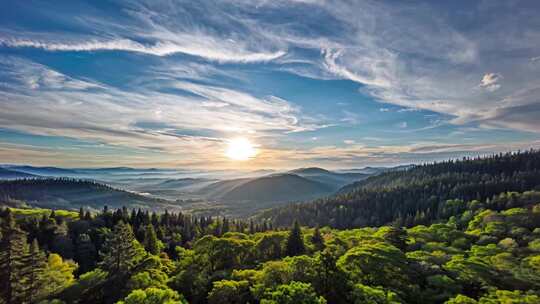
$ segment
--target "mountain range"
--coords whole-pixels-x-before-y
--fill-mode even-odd
[[[161,209],[166,205],[206,215],[250,216],[260,210],[279,206],[286,203],[310,200],[331,195],[346,185],[363,180],[368,177],[392,169],[386,168],[369,168],[346,171],[332,171],[316,167],[302,168],[281,172],[270,170],[261,170],[237,174],[224,172],[206,173],[169,169],[143,169],[123,167],[90,169],[78,168],[37,167],[25,165],[2,165],[0,169],[0,179],[9,180],[1,183],[0,194],[6,202],[23,201],[35,206],[74,209],[85,206],[97,209],[106,204],[112,207],[124,205],[155,209]],[[28,182],[17,181],[17,179],[32,179]],[[237,178],[226,178],[230,176],[241,176]]]

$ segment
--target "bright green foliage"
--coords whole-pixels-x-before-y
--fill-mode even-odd
[[[170,285],[173,289],[181,293],[191,301],[195,302],[202,301],[207,298],[208,274],[209,270],[207,267],[206,258],[196,254],[193,250],[185,249],[181,247],[177,247],[177,250],[179,258],[177,262],[175,271],[171,274]]]
[[[213,282],[213,286],[212,290],[208,293],[208,304],[234,303],[245,303],[250,301],[251,297],[249,289],[249,281],[240,281],[222,280],[220,281]]]
[[[210,269],[213,271],[236,268],[250,263],[252,258],[251,252],[254,245],[254,241],[231,238],[218,238],[209,235],[202,238],[195,243],[194,248],[197,253],[205,257],[210,266]]]
[[[393,245],[397,248],[401,250],[405,250],[407,246],[407,234],[406,230],[402,228],[398,228],[391,226],[380,227],[375,236],[381,237],[385,241]]]
[[[385,286],[399,289],[405,287],[409,279],[406,274],[406,270],[407,264],[405,255],[397,248],[389,244],[382,242],[371,242],[362,244],[347,251],[344,255],[340,257],[337,263],[338,267],[348,274],[353,282],[362,283],[366,285],[377,286]]]
[[[76,282],[66,289],[63,293],[63,298],[69,303],[74,303],[79,300],[84,299],[88,302],[83,303],[97,303],[101,301],[101,293],[97,292],[100,286],[103,286],[107,281],[108,273],[99,268],[97,268],[92,271],[85,273],[80,276]]]
[[[144,290],[138,289],[133,291],[122,301],[117,302],[117,304],[182,304],[187,303],[178,293],[170,289],[148,288]]]
[[[540,303],[540,298],[538,295],[531,293],[527,294],[520,291],[495,290],[490,292],[486,295],[482,297],[477,301],[468,297],[463,295],[459,295],[445,302],[445,304],[535,304]]]
[[[322,297],[318,296],[317,295],[312,287],[310,283],[294,282],[294,281],[289,284],[280,285],[274,290],[266,292],[260,302],[262,304],[325,304],[326,300]]]
[[[399,297],[394,292],[390,291],[386,291],[381,288],[372,287],[361,284],[355,284],[352,294],[354,304],[400,304]]]
[[[141,259],[144,255],[144,250],[137,240],[135,238],[132,230],[130,226],[121,221],[115,226],[115,227],[112,233],[108,237],[104,245],[104,249],[102,252],[102,261],[101,266],[111,274],[123,273],[128,271],[134,267]]]
[[[51,300],[44,300],[39,302],[38,304],[65,304],[65,302],[58,299],[53,299]]]
[[[136,289],[145,289],[150,287],[163,288],[167,287],[168,276],[166,273],[167,269],[166,268],[159,257],[150,255],[142,261],[140,263],[136,268],[136,272],[132,274],[127,283],[127,287],[131,290]]]
[[[64,261],[61,256],[57,254],[53,253],[49,254],[47,263],[45,268],[43,272],[43,283],[42,294],[47,295],[56,294],[68,287],[75,282],[74,271],[76,270],[77,266],[73,261],[69,260]]]
[[[286,256],[292,256],[299,255],[305,253],[305,246],[303,238],[301,229],[299,224],[298,221],[295,221],[287,239],[285,251]]]
[[[445,302],[445,304],[476,304],[479,303],[475,300],[466,296],[460,294],[453,298]]]
[[[105,303],[183,303],[181,294],[191,304],[222,303],[327,303],[337,304],[360,303],[399,303],[424,304],[457,303],[474,304],[539,303],[540,279],[540,192],[504,193],[487,200],[453,200],[438,208],[434,199],[431,210],[418,217],[424,223],[407,229],[394,226],[367,227],[339,230],[327,227],[316,229],[294,225],[291,230],[267,231],[267,222],[252,224],[252,234],[248,222],[167,213],[161,215],[140,211],[123,209],[112,211],[107,209],[96,215],[84,213],[84,220],[61,218],[55,212],[42,218],[19,216],[16,226],[7,211],[0,209],[0,224],[2,228],[2,246],[13,245],[17,281],[11,280],[12,286],[21,287],[19,294],[10,304],[28,303],[31,289],[33,302],[56,299],[69,303],[82,304]],[[70,259],[69,242],[73,247],[73,256],[81,266],[78,279],[74,278],[75,265]],[[302,255],[297,249],[292,255],[289,245],[296,243],[304,247]],[[430,222],[430,217],[440,213],[451,217]],[[159,250],[151,249],[150,239],[157,240]],[[139,241],[157,254],[146,254]],[[405,222],[411,220],[411,214],[401,214]],[[99,261],[95,251],[100,251],[103,262]],[[338,210],[344,220],[350,215]],[[49,260],[43,265],[44,253],[48,254]],[[39,241],[27,243],[26,237]],[[3,259],[9,250],[0,252]],[[136,233],[132,232],[130,225],[136,228]],[[324,235],[323,244],[318,239]]]
[[[256,251],[257,249],[259,259],[263,261],[274,259],[281,258],[283,254],[283,250],[286,237],[283,233],[270,232],[265,234],[256,242]]]

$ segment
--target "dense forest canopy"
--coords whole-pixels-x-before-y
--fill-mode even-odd
[[[288,230],[274,230],[268,225],[212,218],[193,218],[187,215],[165,213],[160,215],[125,209],[113,211],[105,209],[98,214],[49,211],[31,212],[18,209],[4,209],[0,214],[2,230],[1,254],[2,298],[5,303],[312,303],[539,303],[540,273],[540,192],[531,191],[522,193],[505,192],[484,201],[447,201],[444,207],[453,213],[447,221],[405,228],[390,226],[341,230],[329,228],[301,228],[297,222]]]
[[[289,226],[297,218],[303,225],[316,226],[329,226],[337,228],[349,228],[367,226],[376,226],[394,223],[399,226],[408,226],[427,223],[433,220],[448,218],[451,214],[443,208],[446,201],[450,199],[456,199],[464,201],[475,200],[484,200],[504,191],[526,191],[540,188],[540,151],[531,150],[524,152],[499,154],[488,157],[468,158],[415,166],[407,170],[392,171],[371,177],[343,188],[338,195],[310,202],[290,205],[269,210],[260,214],[260,218],[271,220],[276,226]]]

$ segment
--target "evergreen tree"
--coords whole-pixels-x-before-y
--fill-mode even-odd
[[[320,232],[319,227],[316,227],[313,234],[311,238],[311,241],[314,245],[316,250],[322,250],[324,247],[324,240]]]
[[[92,242],[88,234],[80,234],[77,239],[76,243],[77,245],[75,258],[79,266],[78,270],[80,274],[85,273],[90,270],[94,267],[96,262],[97,254],[95,246]]]
[[[125,273],[135,266],[140,261],[144,254],[144,250],[140,244],[135,238],[132,230],[130,226],[122,221],[120,221],[114,228],[113,232],[109,234],[103,247],[101,266],[111,274]]]
[[[27,257],[28,250],[26,240],[26,235],[16,224],[11,211],[8,210],[8,213],[3,224],[2,231],[2,239],[0,243],[0,296],[6,304],[11,304],[22,303],[24,299],[26,287],[26,279],[25,275],[26,269],[25,257]]]
[[[305,247],[301,230],[300,226],[298,222],[299,221],[294,221],[293,227],[289,233],[289,235],[286,244],[286,255],[289,256],[294,256],[299,255],[305,253]]]
[[[144,242],[144,246],[147,252],[148,252],[155,255],[159,254],[161,250],[161,245],[153,226],[152,224],[146,226],[145,231]]]
[[[27,277],[28,281],[27,284],[26,301],[30,303],[34,303],[35,297],[39,292],[40,286],[44,283],[42,279],[42,275],[44,271],[46,264],[46,257],[44,252],[40,250],[38,243],[36,239],[31,242],[29,254],[27,258],[28,270]]]

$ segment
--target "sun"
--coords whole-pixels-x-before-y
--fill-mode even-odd
[[[231,139],[228,144],[228,147],[226,151],[226,156],[233,160],[247,160],[252,158],[257,155],[257,151],[255,147],[248,139],[244,138],[238,138],[234,139]]]

